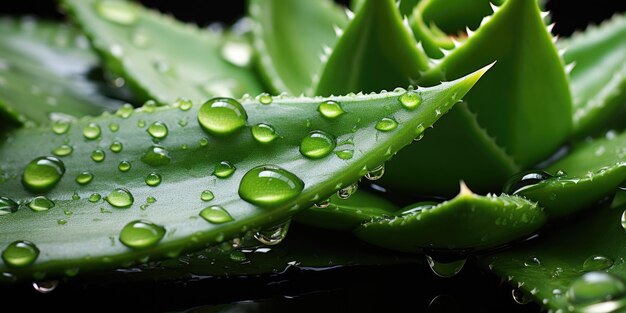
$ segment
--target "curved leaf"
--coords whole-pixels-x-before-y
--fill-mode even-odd
[[[421,15],[426,24],[433,24],[446,33],[451,34],[457,34],[466,30],[467,27],[473,30],[477,29],[480,25],[483,18],[493,13],[490,7],[492,2],[499,6],[505,1],[503,0],[480,0],[476,1],[456,0],[427,0],[422,2],[421,7]]]
[[[98,115],[107,110],[113,110],[120,106],[121,102],[101,95],[104,86],[89,79],[90,72],[98,66],[98,58],[88,49],[87,40],[74,29],[57,23],[28,19],[16,20],[3,17],[0,21],[0,115],[4,115],[12,121],[22,124],[28,121],[46,125],[51,119],[79,117],[87,115]]]
[[[254,36],[254,45],[257,50],[261,71],[277,93],[286,92],[296,95],[309,92],[313,84],[312,77],[320,74],[322,65],[321,57],[325,57],[327,50],[334,46],[338,38],[335,33],[334,27],[344,28],[347,23],[347,19],[344,13],[329,0],[302,0],[298,1],[282,0],[251,0],[249,4],[249,13],[255,23],[253,28]]]
[[[252,49],[228,49],[225,38],[219,34],[201,30],[191,25],[186,25],[127,1],[97,0],[65,0],[61,2],[72,17],[81,27],[90,39],[93,46],[102,56],[108,69],[123,76],[134,90],[146,100],[153,99],[163,104],[170,104],[182,96],[195,101],[202,101],[215,96],[231,96],[240,97],[245,93],[256,94],[262,91],[260,84],[250,69],[235,62],[229,54],[250,54]],[[240,55],[237,59],[250,59],[251,55]]]
[[[112,267],[138,260],[176,255],[181,251],[217,243],[242,232],[286,219],[302,208],[307,208],[341,188],[348,186],[372,169],[385,161],[419,134],[419,124],[428,127],[441,116],[435,112],[445,112],[472,87],[487,68],[460,80],[424,90],[421,94],[424,103],[413,110],[407,110],[399,101],[402,91],[376,95],[335,97],[346,112],[335,120],[329,120],[317,111],[323,98],[275,98],[270,105],[247,99],[242,102],[248,117],[246,125],[265,123],[273,128],[279,136],[267,145],[254,140],[250,127],[242,125],[236,132],[225,136],[208,135],[197,123],[198,105],[187,111],[184,105],[180,109],[146,107],[128,117],[125,110],[117,116],[106,115],[98,118],[81,120],[72,125],[66,134],[58,135],[46,128],[22,129],[9,136],[0,146],[1,169],[5,178],[0,183],[1,195],[22,203],[20,210],[0,218],[0,246],[4,249],[15,240],[29,240],[38,247],[40,254],[34,264],[21,268],[11,268],[5,263],[0,264],[0,271],[23,277],[53,275],[68,269],[78,268],[85,270],[102,267]],[[51,155],[51,151],[63,144],[73,146],[73,154],[61,157],[65,170],[56,187],[44,194],[57,205],[47,211],[39,212],[29,209],[26,203],[42,192],[28,192],[22,184],[23,170],[30,160]],[[292,192],[276,195],[284,200],[256,206],[243,200],[239,194],[247,194],[246,198],[264,200],[273,189],[258,189],[254,178],[241,185],[244,174],[265,164],[275,165],[293,174],[278,173],[281,180],[267,182],[284,182]],[[299,151],[302,140],[316,130],[321,130],[340,141],[350,139],[353,146],[352,158],[340,158],[332,153],[314,160],[303,157]],[[141,219],[164,227],[165,234],[158,244],[139,249],[131,249],[120,243],[120,231],[131,221]],[[135,202],[126,209],[114,208],[110,203],[115,203],[114,188],[125,188],[134,196]],[[224,208],[217,223],[207,222],[198,215],[205,207],[218,205]],[[375,126],[384,118],[392,118],[398,123],[396,129],[380,132]],[[78,184],[75,180],[83,171],[89,171],[94,177],[90,183]],[[206,203],[201,200],[203,190],[211,190],[215,198]],[[118,171],[118,163],[128,161],[133,168],[125,172]],[[108,203],[102,200],[88,201],[93,192],[108,197]],[[153,173],[161,176],[162,182],[154,185]],[[303,190],[298,192],[297,178],[302,180]],[[165,137],[161,125],[166,125],[169,130]],[[97,127],[101,129],[101,136],[93,136]],[[223,162],[229,162],[235,168],[224,166]],[[123,144],[121,152],[116,142]],[[152,127],[159,121],[161,126]]]

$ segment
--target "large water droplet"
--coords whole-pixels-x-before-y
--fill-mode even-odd
[[[109,147],[112,152],[117,153],[121,152],[123,150],[123,146],[121,142],[117,141],[113,141],[115,142],[111,143],[110,147]]]
[[[580,277],[572,283],[567,293],[568,301],[573,307],[576,312],[617,312],[626,306],[626,302],[617,300],[623,300],[626,295],[626,285],[623,280],[611,274],[604,272],[589,272]]]
[[[91,172],[87,171],[84,171],[77,176],[75,180],[78,184],[83,185],[85,185],[89,183],[93,180],[94,176]]]
[[[134,202],[134,198],[132,194],[128,190],[121,188],[117,188],[107,195],[105,199],[109,204],[117,208],[127,208],[131,206]]]
[[[321,103],[318,107],[318,111],[325,117],[329,119],[334,119],[340,116],[345,113],[345,112],[342,107],[338,102],[331,100],[326,100]]]
[[[594,271],[598,271],[607,269],[611,267],[614,263],[613,259],[610,258],[605,256],[599,255],[593,255],[586,259],[583,264],[583,271],[589,272]]]
[[[16,212],[17,211],[19,206],[16,202],[11,199],[4,197],[0,197],[0,216]]]
[[[251,129],[252,134],[254,139],[258,142],[266,144],[266,143],[270,143],[275,140],[278,136],[275,130],[271,125],[263,123],[256,124]]]
[[[90,140],[94,140],[100,137],[101,133],[101,129],[99,125],[95,123],[92,122],[83,128],[83,135],[86,139]]]
[[[286,170],[274,165],[264,165],[253,168],[244,175],[239,186],[239,196],[246,201],[256,205],[265,207],[272,206],[277,206],[292,200],[300,194],[304,187],[304,182],[294,174]]]
[[[135,6],[129,3],[124,1],[108,0],[102,0],[96,3],[96,10],[102,17],[111,22],[123,25],[132,25],[137,21],[138,17]]]
[[[209,190],[204,190],[203,192],[202,190],[201,197],[200,195],[201,200],[206,202],[210,201],[214,199],[214,193]]]
[[[531,298],[522,292],[518,289],[514,288],[512,291],[512,297],[515,302],[521,305],[524,305],[530,303],[532,300],[532,298]]]
[[[200,216],[209,222],[216,224],[224,223],[228,222],[233,221],[232,217],[223,207],[215,205],[217,206],[211,206],[204,209],[200,212]]]
[[[322,158],[326,156],[334,149],[336,145],[336,141],[334,137],[320,130],[316,130],[309,133],[301,142],[300,147],[300,151],[303,156],[313,159],[317,159]]]
[[[51,280],[53,281],[33,282],[32,285],[33,289],[39,293],[45,294],[49,293],[53,291],[57,288],[59,284],[59,280]]]
[[[379,120],[375,126],[376,129],[380,131],[387,132],[391,131],[397,128],[398,124],[394,119],[388,118],[384,117],[386,118],[382,118],[380,121]]]
[[[61,157],[70,155],[73,151],[73,147],[69,145],[65,144],[62,145],[54,149],[52,152],[55,156],[57,156]]]
[[[46,191],[52,189],[60,180],[65,172],[65,167],[62,161],[54,157],[39,157],[30,162],[26,167],[23,173],[22,180],[23,185],[28,189],[32,191]]]
[[[105,159],[106,155],[104,151],[101,149],[97,149],[93,151],[91,155],[91,159],[96,162],[101,162]]]
[[[372,181],[378,180],[383,177],[385,171],[385,167],[384,163],[369,171],[365,176],[365,178]]]
[[[147,248],[156,245],[163,238],[166,232],[165,228],[148,221],[141,220],[137,220],[131,222],[124,226],[120,233],[119,239],[121,243],[130,248],[139,249]]]
[[[268,245],[276,245],[283,241],[286,237],[290,224],[291,220],[289,219],[284,222],[268,228],[258,231],[254,234],[254,238],[263,244]]]
[[[170,163],[171,159],[168,152],[164,147],[158,145],[154,145],[149,147],[142,157],[141,161],[151,166],[161,166],[166,165]]]
[[[504,193],[512,195],[539,183],[543,181],[552,177],[549,173],[542,171],[538,171],[527,171],[519,173],[513,176],[508,180],[504,186],[503,191]]]
[[[165,123],[158,121],[156,121],[149,126],[147,130],[150,135],[154,138],[158,139],[162,139],[166,137],[168,134],[168,129]]]
[[[351,197],[358,189],[358,182],[356,182],[352,184],[338,190],[337,192],[337,196],[341,199],[347,199]]]
[[[45,211],[49,210],[55,206],[55,203],[51,200],[44,196],[38,196],[34,198],[28,203],[28,207],[34,211],[38,212]]]
[[[440,277],[447,278],[453,277],[459,273],[462,269],[466,262],[466,259],[464,259],[448,262],[440,262],[434,259],[430,256],[426,254],[426,258],[430,268],[434,274]]]
[[[419,106],[421,104],[422,100],[421,96],[411,88],[410,87],[404,94],[399,97],[399,100],[402,105],[406,108],[410,110],[412,110]]]
[[[161,183],[161,176],[157,173],[153,173],[155,172],[151,173],[146,177],[145,182],[147,185],[152,187],[157,186]]]
[[[130,170],[132,166],[130,162],[126,161],[121,161],[118,165],[118,170],[122,172],[126,172]]]
[[[30,265],[34,263],[37,258],[39,254],[39,250],[36,245],[31,242],[27,241],[15,241],[10,244],[3,250],[2,254],[2,258],[5,264],[10,267],[25,267]]]
[[[234,132],[240,128],[246,125],[248,117],[246,112],[242,105],[236,100],[229,98],[213,98],[202,105],[198,113],[198,120],[202,128],[214,135],[226,135]]]

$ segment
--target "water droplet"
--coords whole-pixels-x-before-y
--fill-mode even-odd
[[[214,175],[219,178],[227,178],[231,176],[235,171],[236,167],[229,162],[227,161],[221,161],[220,163],[216,164],[213,174]]]
[[[385,171],[385,167],[384,163],[369,171],[365,176],[365,178],[372,181],[378,180],[383,177]]]
[[[146,198],[146,202],[150,204],[155,203],[157,201],[155,197],[151,196],[149,196]]]
[[[170,163],[171,159],[168,152],[164,147],[158,145],[154,145],[149,147],[142,157],[141,161],[148,165],[153,166],[161,166],[166,165]]]
[[[143,119],[137,121],[137,127],[139,128],[143,128],[147,125],[146,124],[145,120],[141,120]]]
[[[210,141],[206,138],[201,138],[199,142],[199,144],[201,147],[205,147],[208,146],[209,142]]]
[[[137,21],[138,17],[135,6],[129,3],[124,1],[106,0],[102,0],[96,3],[96,10],[102,17],[111,22],[123,25],[132,25]]]
[[[620,312],[626,305],[625,301],[615,301],[618,300],[623,300],[626,295],[626,284],[619,278],[611,274],[604,272],[589,272],[575,280],[571,285],[567,293],[568,301],[577,312]]]
[[[116,113],[116,115],[120,117],[125,119],[130,117],[133,113],[134,111],[134,107],[130,104],[127,103],[120,107]]]
[[[593,255],[586,259],[583,264],[583,271],[587,272],[605,270],[611,267],[614,263],[613,259],[600,255]]]
[[[131,41],[132,41],[133,45],[134,45],[139,48],[147,48],[151,43],[149,36],[145,33],[141,31],[137,31],[133,33]]]
[[[464,259],[448,262],[441,262],[437,261],[430,256],[426,254],[426,258],[430,268],[434,274],[440,277],[447,278],[453,277],[459,273],[462,269],[466,262],[466,259]]]
[[[0,197],[0,216],[16,212],[18,208],[19,207],[17,203],[11,199],[4,197]]]
[[[73,151],[73,147],[65,144],[54,149],[52,152],[55,156],[59,156],[61,157],[70,155]]]
[[[118,165],[118,170],[122,172],[128,172],[131,168],[132,166],[130,162],[126,161],[121,161]]]
[[[5,264],[10,267],[25,267],[30,265],[35,262],[39,255],[39,250],[36,245],[31,242],[27,241],[15,241],[10,244],[3,250],[2,254],[2,258]]]
[[[246,254],[242,252],[237,250],[233,251],[229,254],[229,256],[230,260],[234,262],[245,262],[247,259]]]
[[[351,149],[345,149],[343,150],[335,151],[335,153],[339,158],[344,160],[348,160],[352,158],[354,154],[354,151]]]
[[[83,134],[86,139],[90,140],[94,140],[100,137],[101,133],[101,129],[99,125],[95,123],[92,122],[83,128]]]
[[[255,167],[246,173],[241,180],[239,187],[239,196],[244,200],[253,204],[264,207],[271,206],[277,206],[285,203],[293,199],[299,195],[304,187],[304,182],[294,174],[286,170],[274,165],[264,165]]]
[[[91,172],[87,171],[84,171],[77,176],[75,180],[78,184],[83,185],[85,185],[89,183],[93,180],[94,176]]]
[[[251,128],[252,135],[257,142],[264,143],[270,143],[275,140],[278,136],[274,128],[270,125],[264,123],[260,123],[255,125]]]
[[[240,128],[246,125],[248,117],[246,112],[242,105],[236,100],[229,98],[213,98],[202,105],[198,113],[198,120],[202,128],[211,134],[216,135],[226,135],[234,132]]]
[[[334,137],[320,130],[316,130],[309,133],[301,142],[300,147],[300,151],[303,156],[313,159],[317,159],[322,158],[326,156],[335,148],[336,144]]]
[[[54,187],[62,177],[65,172],[65,167],[62,161],[54,157],[40,157],[31,161],[26,167],[23,173],[22,180],[23,185],[28,189],[32,191],[47,191]]]
[[[346,199],[350,198],[350,196],[356,192],[358,188],[358,182],[356,182],[352,184],[337,191],[337,196],[342,199]]]
[[[209,190],[204,190],[203,192],[202,190],[201,197],[200,195],[201,200],[206,202],[210,201],[214,199],[214,193]]]
[[[402,105],[406,108],[410,110],[412,110],[419,106],[421,104],[422,100],[421,96],[411,88],[404,93],[404,94],[399,97],[399,100]]]
[[[117,132],[119,129],[119,124],[115,123],[110,123],[109,126],[110,131],[113,132]]]
[[[44,196],[38,196],[34,198],[28,203],[28,207],[34,211],[38,212],[42,211],[46,211],[54,207],[55,203],[51,200]]]
[[[117,153],[121,152],[123,149],[123,145],[122,143],[118,141],[113,141],[115,142],[111,143],[110,147],[109,147],[112,152]]]
[[[45,294],[49,293],[55,290],[59,284],[59,280],[54,280],[52,281],[34,282],[33,281],[32,286],[34,290],[40,293]]]
[[[184,98],[180,98],[174,103],[174,107],[176,107],[180,109],[182,111],[187,111],[192,108],[193,103],[192,102],[191,100]]]
[[[233,221],[232,217],[223,207],[219,206],[211,206],[204,209],[200,212],[200,216],[209,222],[216,224],[224,223],[228,222]]]
[[[414,141],[420,141],[424,136],[424,132],[425,130],[423,125],[421,124],[419,124],[416,128],[416,138],[415,136]]]
[[[403,208],[397,211],[396,215],[412,215],[422,211],[428,210],[438,205],[439,203],[432,201],[422,201],[410,205]]]
[[[119,238],[120,242],[126,246],[133,249],[141,249],[150,247],[156,245],[164,236],[166,232],[165,228],[148,221],[141,220],[137,220],[129,223],[121,230]]]
[[[107,195],[105,199],[109,204],[117,208],[127,208],[131,206],[134,202],[134,198],[132,194],[128,190],[121,188],[117,188]]]
[[[57,120],[52,123],[52,129],[54,133],[59,135],[67,133],[70,128],[71,125],[69,121],[63,120]]]
[[[536,267],[541,266],[541,261],[536,257],[529,257],[524,263],[525,266],[528,267]]]
[[[72,196],[72,200],[80,200],[80,197],[77,192],[74,192]]]
[[[161,183],[161,177],[159,174],[152,172],[154,173],[151,173],[146,177],[145,182],[147,185],[152,187],[157,186]]]
[[[100,201],[101,197],[101,195],[97,193],[94,193],[89,196],[88,201],[94,203]]]
[[[149,126],[147,130],[150,135],[154,138],[158,139],[162,139],[166,137],[168,134],[168,130],[167,125],[162,122],[158,121],[153,123]]]
[[[330,198],[328,198],[324,200],[319,202],[314,205],[316,208],[320,208],[323,209],[328,207],[331,203],[331,202]]]
[[[97,149],[93,151],[91,155],[91,159],[96,162],[101,162],[105,159],[105,155],[106,156],[104,151],[100,149]]]
[[[525,171],[517,174],[513,176],[508,180],[504,186],[503,191],[504,193],[512,195],[537,184],[552,177],[549,173],[542,171],[538,171]]]
[[[515,302],[521,305],[524,305],[530,303],[532,300],[532,298],[531,298],[518,289],[516,288],[515,287],[512,291],[512,297]]]
[[[620,220],[622,228],[626,231],[626,211],[625,209],[621,216],[621,222]]]
[[[271,227],[258,231],[254,234],[254,238],[263,244],[268,245],[276,245],[283,241],[286,237],[290,225],[291,219],[286,220],[286,221]]]
[[[326,118],[330,119],[334,119],[344,114],[345,112],[342,107],[339,103],[333,100],[326,100],[321,103],[318,107],[318,111]]]
[[[397,128],[398,124],[396,121],[390,118],[382,118],[375,126],[376,129],[380,131],[386,132],[391,131]]]
[[[273,101],[273,99],[271,95],[267,93],[262,93],[257,96],[257,100],[262,104],[267,105],[271,104]]]
[[[173,71],[172,67],[168,61],[162,60],[157,60],[153,62],[153,66],[156,71],[161,74],[167,74],[171,75],[173,72]]]

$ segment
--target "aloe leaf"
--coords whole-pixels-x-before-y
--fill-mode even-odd
[[[220,242],[237,234],[286,219],[302,208],[307,208],[341,188],[345,188],[385,161],[420,134],[421,127],[428,127],[440,117],[436,112],[447,112],[488,69],[484,68],[466,78],[424,90],[421,94],[422,104],[412,110],[406,109],[399,101],[403,91],[363,96],[347,96],[333,98],[344,110],[334,121],[317,111],[323,98],[289,98],[261,99],[265,104],[245,98],[242,107],[233,99],[217,98],[192,108],[179,103],[179,108],[156,108],[147,106],[131,115],[126,106],[118,115],[107,115],[70,124],[69,130],[59,135],[47,128],[22,129],[12,134],[0,145],[1,170],[4,174],[0,185],[1,195],[22,204],[18,211],[0,218],[0,245],[6,252],[10,244],[20,240],[32,242],[40,252],[32,264],[17,267],[5,257],[0,270],[24,277],[42,273],[55,274],[74,268],[87,269],[124,265],[135,260],[174,256],[182,250],[196,249]],[[335,137],[339,142],[350,139],[353,152],[350,158],[342,158],[330,152],[335,148]],[[73,153],[57,154],[60,160],[50,157],[62,145],[71,146]],[[381,128],[380,123],[394,120],[394,128]],[[137,220],[147,220],[152,226],[131,224]],[[107,199],[92,197],[95,192]]]
[[[541,234],[539,238],[523,246],[483,257],[480,262],[515,286],[527,296],[541,304],[547,309],[557,312],[622,312],[626,306],[623,290],[626,277],[626,264],[623,259],[626,254],[626,237],[624,231],[624,209],[626,209],[626,192],[620,191],[616,197],[611,207],[601,207],[565,224],[553,228],[551,232]]]
[[[141,7],[135,3],[124,1],[100,0],[65,0],[61,3],[90,39],[93,47],[101,54],[108,69],[124,77],[131,88],[145,100],[153,99],[163,104],[170,104],[182,96],[195,101],[202,101],[215,96],[229,96],[240,97],[245,93],[256,94],[262,91],[262,87],[250,68],[231,60],[251,59],[251,49],[228,49],[226,37],[209,31],[203,31],[192,25],[186,25]],[[229,55],[233,53],[240,55],[236,58]]]
[[[397,0],[396,5],[399,11],[402,16],[409,16],[413,10],[418,4],[421,0],[401,0],[403,1],[398,1]],[[350,4],[350,7],[355,11],[356,11],[368,0],[352,0]]]
[[[477,1],[455,0],[427,0],[420,3],[422,18],[427,25],[433,24],[446,33],[451,34],[457,34],[464,31],[468,27],[473,30],[477,29],[480,25],[482,19],[492,13],[491,5],[492,1],[496,5],[500,6],[505,0],[481,0]]]
[[[250,15],[253,20],[254,46],[258,53],[259,64],[266,79],[276,93],[285,92],[296,95],[310,92],[309,88],[313,85],[312,76],[320,74],[322,63],[322,58],[326,57],[327,51],[333,47],[338,38],[333,28],[343,28],[347,23],[347,16],[330,0],[303,0],[299,1],[279,0],[253,0],[248,2]]]
[[[455,47],[454,41],[443,32],[435,25],[431,22],[428,26],[424,21],[422,15],[422,7],[427,2],[423,2],[417,6],[410,16],[409,23],[410,25],[416,40],[419,41],[425,53],[432,58],[439,59],[445,56],[445,55],[442,49],[450,50]]]
[[[626,132],[617,135],[610,131],[606,138],[602,138],[580,144],[572,150],[569,154],[546,169],[547,172],[556,176],[536,184],[522,188],[516,194],[538,202],[551,217],[560,217],[583,209],[592,207],[605,198],[613,195],[617,187],[626,180]]]
[[[393,216],[398,207],[384,198],[376,196],[370,193],[363,191],[357,191],[345,200],[334,195],[326,202],[319,203],[312,207],[297,214],[294,218],[294,220],[304,224],[327,229],[350,231],[362,224],[376,218],[380,218]]]
[[[446,249],[477,249],[497,246],[531,234],[539,229],[546,221],[545,213],[537,204],[516,196],[502,195],[498,197],[492,196],[479,196],[470,191],[465,185],[461,183],[461,189],[458,195],[451,200],[438,204],[428,204],[418,203],[396,212],[397,216],[393,217],[375,219],[355,229],[355,234],[360,238],[375,245],[399,251],[418,252],[423,248]]]
[[[50,119],[81,117],[87,115],[98,115],[107,110],[113,110],[120,106],[120,102],[101,95],[103,86],[89,79],[90,72],[98,66],[98,59],[88,48],[87,40],[74,29],[60,24],[30,19],[15,20],[8,18],[1,18],[0,26],[0,115],[5,116],[11,121],[22,124],[30,121],[39,124],[49,123]]]
[[[622,38],[626,37],[626,16],[620,15],[596,28],[592,26],[584,32],[577,34],[572,37],[558,42],[559,46],[565,50],[564,59],[571,67],[570,81],[573,97],[573,119],[575,136],[583,137],[591,133],[596,133],[613,125],[621,128],[625,127],[623,117],[626,111],[626,41]]]
[[[321,95],[342,94],[350,92],[368,92],[408,85],[414,80],[420,77],[421,72],[427,68],[426,58],[418,48],[409,26],[403,22],[396,8],[394,0],[371,0],[365,2],[356,14],[341,36],[324,67],[322,74],[317,84],[315,94]]]

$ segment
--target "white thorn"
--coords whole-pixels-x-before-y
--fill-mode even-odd
[[[490,15],[491,16],[487,16],[482,19],[480,23],[479,27],[487,23],[491,20],[492,16]]]
[[[499,10],[499,7],[493,3],[491,2],[489,2],[491,8],[494,14],[495,13]]]
[[[548,32],[551,33],[552,33],[552,31],[555,25],[555,23],[552,23],[548,25],[547,28]]]
[[[572,63],[565,65],[565,71],[567,75],[570,75],[572,71],[576,65],[576,64],[577,63],[573,62]]]
[[[348,20],[350,20],[354,19],[355,13],[351,10],[348,8],[346,8],[345,11],[346,17],[347,15]]]
[[[405,16],[404,15],[403,22],[403,23],[407,30],[411,35],[414,39],[416,37],[410,25],[408,18]]]
[[[540,15],[542,19],[546,19],[550,14],[550,12],[548,11],[544,11],[546,12],[540,12]]]
[[[554,35],[552,38],[552,42],[556,44],[559,39],[559,35]]]
[[[469,27],[466,27],[466,31],[468,38],[472,36],[474,36],[472,35],[476,32],[472,31]]]
[[[460,182],[460,190],[458,196],[469,196],[473,195],[473,193],[468,187],[462,179]]]
[[[457,47],[461,46],[461,42],[456,39],[458,38],[454,37],[450,37],[452,42],[453,42],[455,48],[459,48]]]
[[[323,45],[322,50],[323,48],[323,52],[327,55],[330,55],[332,52],[332,48],[331,48],[328,46],[327,45]]]
[[[439,50],[443,53],[444,57],[446,57],[451,54],[452,54],[453,51],[452,50],[440,49]]]
[[[401,5],[401,0],[397,0],[399,1],[396,1],[396,6],[399,10]]]
[[[343,35],[343,31],[339,26],[335,25],[333,25],[333,28],[335,33],[337,37],[341,37]]]

